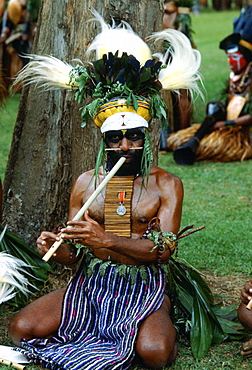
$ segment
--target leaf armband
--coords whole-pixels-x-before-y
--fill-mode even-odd
[[[150,252],[152,252],[156,249],[158,248],[159,254],[162,254],[165,250],[169,249],[172,255],[174,253],[175,249],[177,246],[177,237],[174,233],[170,232],[167,233],[162,231],[160,231],[152,230],[148,233],[147,238],[153,241],[155,245],[154,246]]]

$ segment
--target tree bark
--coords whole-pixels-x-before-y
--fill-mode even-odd
[[[23,89],[4,181],[4,197],[3,220],[10,230],[33,247],[41,230],[51,230],[55,224],[67,221],[69,194],[74,181],[80,173],[94,167],[100,139],[100,133],[91,121],[87,128],[81,128],[80,107],[74,100],[73,93],[64,91],[44,92],[34,85]],[[117,21],[124,20],[130,23],[132,27],[143,39],[154,31],[161,31],[162,13],[162,0],[143,0],[139,1],[131,0],[41,0],[37,32],[34,43],[33,53],[45,55],[49,54],[70,63],[72,59],[78,58],[84,62],[86,49],[98,32],[98,22],[86,22],[93,16],[89,9],[94,8],[104,17],[106,22],[111,23],[112,16]],[[158,148],[156,144],[154,155],[156,163]],[[155,132],[155,143],[159,140]]]

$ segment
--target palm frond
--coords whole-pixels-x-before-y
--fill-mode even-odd
[[[204,357],[209,350],[212,343],[219,343],[229,339],[234,339],[239,340],[245,337],[247,334],[243,327],[237,323],[237,314],[234,306],[222,307],[222,304],[215,304],[213,296],[209,287],[200,274],[191,267],[181,263],[170,257],[168,264],[168,290],[171,294],[176,313],[173,319],[175,323],[181,321],[181,317],[184,317],[184,324],[190,326],[190,343],[194,357],[198,359]]]

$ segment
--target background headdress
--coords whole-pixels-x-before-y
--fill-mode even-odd
[[[53,89],[57,88],[70,89],[75,92],[75,99],[82,105],[87,96],[91,96],[91,102],[83,106],[82,111],[83,127],[91,117],[97,126],[104,132],[104,121],[116,113],[123,112],[124,115],[129,113],[142,117],[142,127],[147,127],[151,118],[166,118],[166,106],[161,97],[161,89],[177,91],[181,88],[201,94],[197,83],[200,78],[199,70],[201,59],[200,53],[192,47],[187,37],[177,30],[169,29],[155,33],[148,38],[153,41],[166,40],[170,46],[164,55],[159,53],[153,56],[148,46],[132,29],[128,23],[122,21],[119,26],[106,24],[102,17],[94,10],[94,20],[101,24],[101,31],[88,48],[87,55],[95,51],[96,57],[92,63],[86,62],[73,66],[51,56],[29,55],[30,61],[23,69],[16,79],[16,83],[22,81],[27,84],[34,83],[45,89]]]
[[[22,6],[20,0],[10,0],[7,7],[8,12],[8,16],[11,21],[14,25],[16,25],[20,22],[22,15]]]
[[[236,18],[234,22],[234,33],[228,36],[220,42],[220,49],[227,51],[235,47],[242,53],[244,57],[248,62],[252,62],[252,5],[247,5],[246,8],[241,11],[239,18]]]

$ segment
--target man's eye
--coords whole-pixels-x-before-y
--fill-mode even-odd
[[[139,135],[137,134],[130,134],[129,136],[128,134],[128,139],[131,140],[138,140],[139,139]]]

